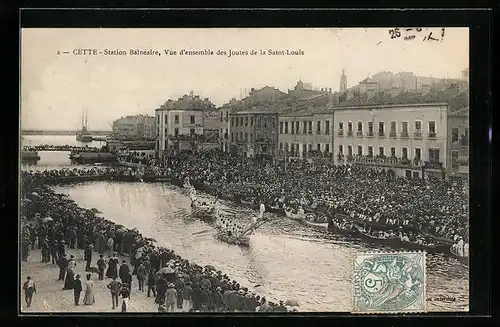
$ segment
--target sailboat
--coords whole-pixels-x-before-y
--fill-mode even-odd
[[[76,134],[76,140],[79,142],[88,143],[93,141],[93,136],[88,133],[87,126],[88,121],[87,113],[86,111],[82,111],[82,130]]]

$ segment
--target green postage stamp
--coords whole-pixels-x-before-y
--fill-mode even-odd
[[[374,253],[356,254],[354,262],[354,279],[353,283],[354,293],[353,313],[389,313],[422,312],[426,312],[425,303],[426,282],[425,267],[426,262],[425,252],[400,252],[396,253]]]

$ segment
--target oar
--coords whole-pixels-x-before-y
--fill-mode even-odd
[[[197,232],[194,233],[185,237],[181,238],[181,240],[183,240],[190,237],[203,234],[204,233],[211,232],[212,230],[210,229],[206,229],[208,230],[205,230]]]

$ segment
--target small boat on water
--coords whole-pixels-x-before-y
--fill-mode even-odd
[[[306,225],[319,228],[326,229],[324,230],[328,229],[328,222],[321,223],[319,222],[314,222],[307,219],[304,219],[303,221]]]
[[[298,213],[293,213],[292,209],[290,208],[286,208],[284,209],[286,217],[296,220],[305,220],[306,216],[305,211],[300,209],[296,212]]]
[[[40,160],[40,156],[39,156],[37,151],[32,151],[22,150],[21,153],[21,159],[22,163],[36,163]]]
[[[227,243],[244,247],[249,247],[250,245],[250,237],[246,235],[238,238],[239,237],[232,236],[224,232],[220,231],[216,234],[216,238],[222,241]]]
[[[193,215],[194,217],[206,222],[214,222],[216,218],[215,215],[216,211],[215,206],[205,205],[207,204],[204,205],[196,200],[191,202],[191,206],[193,209]]]
[[[358,231],[358,235],[362,238],[369,242],[376,243],[393,247],[402,248],[410,250],[421,251],[425,251],[430,253],[443,252],[450,246],[444,244],[420,244],[404,240],[397,237],[381,237],[372,235],[368,233],[362,228],[356,225],[355,226]]]
[[[88,120],[87,113],[85,110],[85,114],[83,111],[82,114],[82,130],[76,134],[76,140],[79,142],[85,143],[89,143],[93,141],[93,136],[88,133],[87,124],[88,126]]]

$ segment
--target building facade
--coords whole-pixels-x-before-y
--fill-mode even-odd
[[[113,134],[116,138],[123,139],[154,139],[155,135],[155,118],[150,116],[144,115],[137,115],[135,116],[130,116],[122,117],[114,121],[112,125]]]
[[[422,177],[425,172],[439,177],[444,175],[447,165],[448,146],[447,142],[448,128],[448,105],[444,103],[432,103],[428,104],[415,104],[345,107],[338,107],[334,109],[334,161],[338,164],[346,164],[357,163],[392,170],[397,176],[416,177]]]
[[[467,107],[448,114],[448,148],[449,150],[447,158],[448,159],[447,166],[447,172],[450,177],[455,177],[468,178],[469,174],[469,107]]]
[[[170,151],[188,150],[189,149],[196,150],[197,146],[203,139],[203,126],[204,114],[202,110],[196,109],[171,109],[167,107],[155,109],[155,114],[157,127],[156,142],[156,155],[160,157]]]
[[[251,110],[247,111],[236,112],[230,114],[230,137],[231,151],[248,157],[252,157],[260,155],[276,155],[278,139],[277,127],[278,123],[278,113],[264,110]]]
[[[279,123],[278,154],[280,158],[301,159],[309,159],[320,158],[332,160],[333,142],[333,110],[325,108],[317,108],[314,110],[303,110],[279,116]]]

